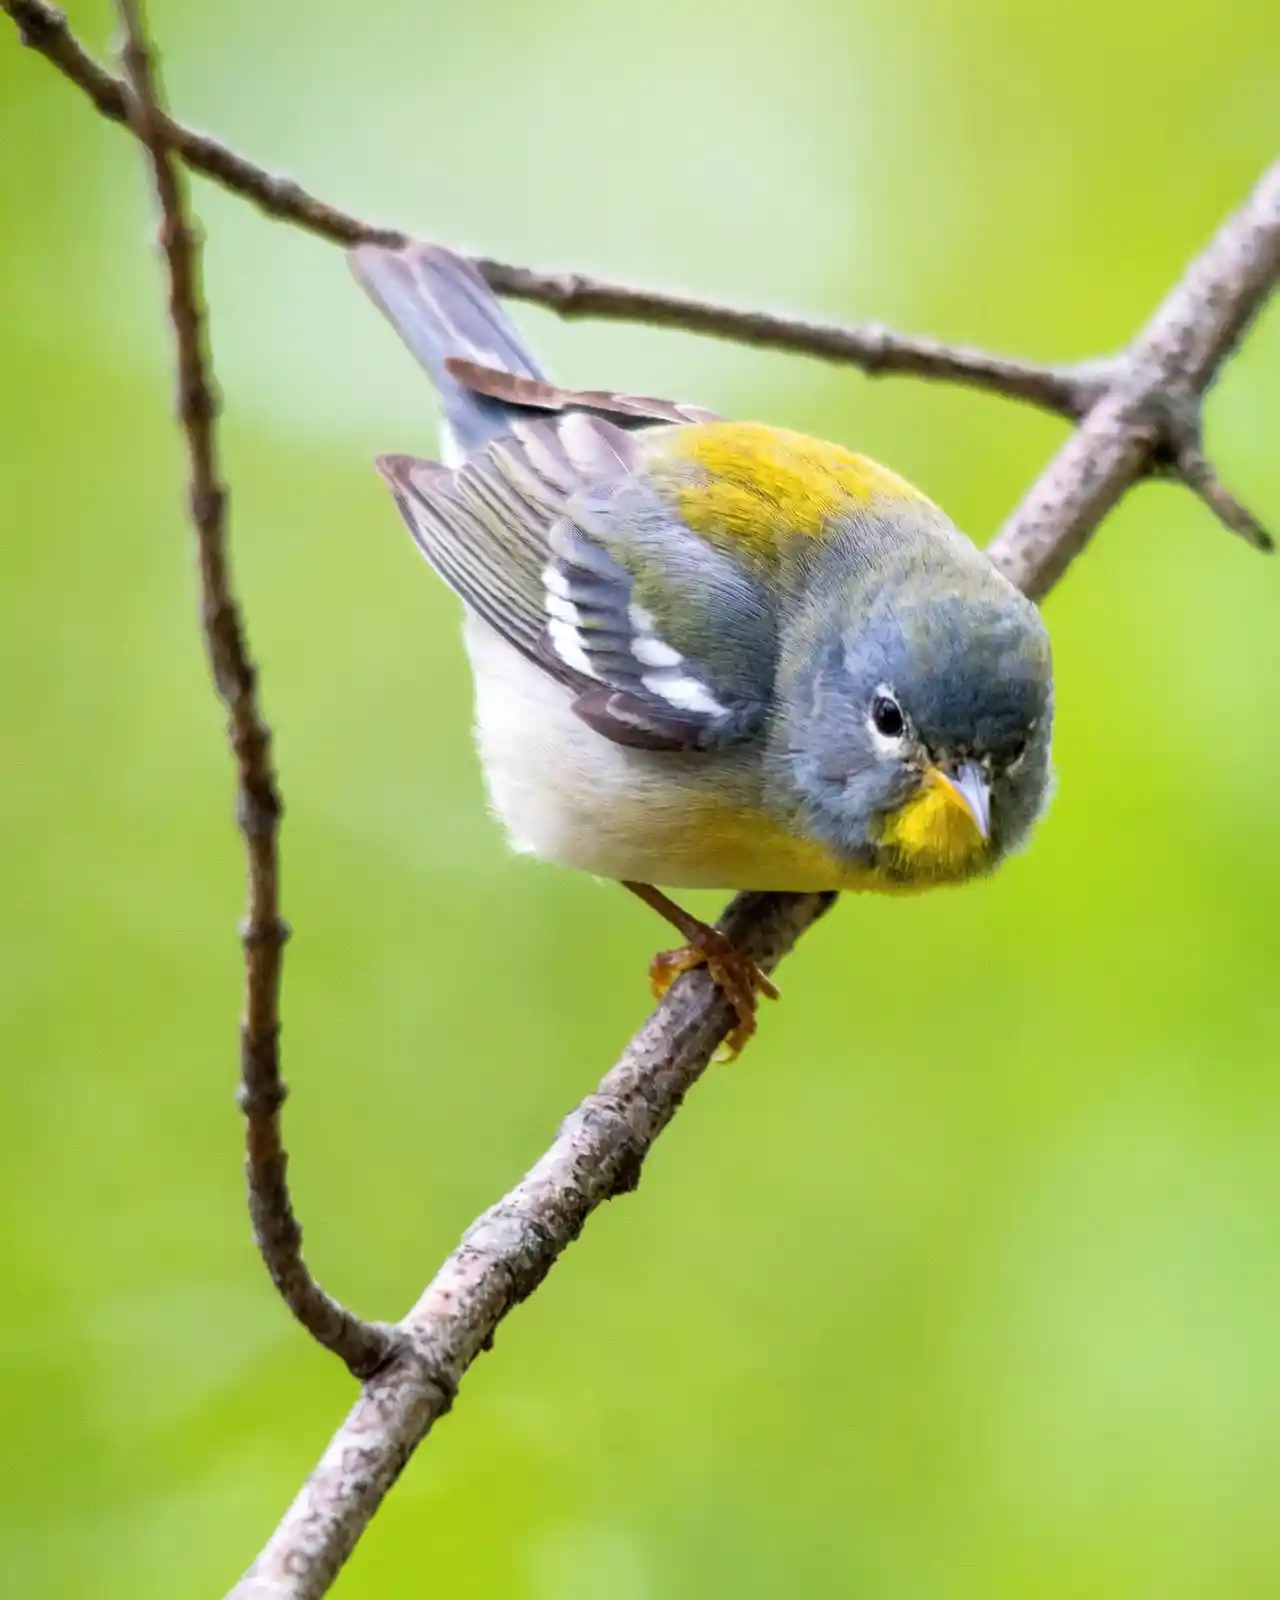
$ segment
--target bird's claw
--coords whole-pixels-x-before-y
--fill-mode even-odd
[[[758,997],[762,995],[772,1000],[779,998],[779,989],[756,963],[737,949],[725,935],[709,925],[699,930],[689,944],[678,949],[658,953],[651,961],[649,972],[651,989],[656,998],[661,998],[681,974],[705,966],[713,981],[721,988],[738,1019],[713,1057],[722,1062],[736,1058],[757,1028]]]

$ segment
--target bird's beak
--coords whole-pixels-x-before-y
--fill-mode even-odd
[[[990,784],[986,773],[980,765],[971,761],[959,764],[954,775],[938,774],[961,799],[983,839],[990,839]]]

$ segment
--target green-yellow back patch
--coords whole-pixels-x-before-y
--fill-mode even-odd
[[[717,422],[675,429],[663,439],[661,465],[676,469],[674,492],[679,511],[689,527],[716,543],[722,541],[743,547],[758,559],[768,560],[788,534],[819,538],[831,519],[876,500],[923,502],[924,497],[903,479],[870,459],[833,444],[784,429],[748,422]]]

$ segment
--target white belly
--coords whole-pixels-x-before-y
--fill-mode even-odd
[[[468,613],[464,636],[475,679],[476,734],[491,805],[517,851],[604,877],[691,887],[774,887],[750,880],[755,870],[750,862],[726,861],[707,831],[715,826],[707,807],[758,809],[759,759],[754,751],[697,755],[623,749],[591,729],[572,712],[573,693],[523,656],[482,621]]]

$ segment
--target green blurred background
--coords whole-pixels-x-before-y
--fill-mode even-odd
[[[654,1154],[638,1197],[607,1208],[469,1377],[457,1407],[412,1465],[337,1587],[345,1598],[434,1593],[520,1600],[845,1596],[882,1600],[1270,1598],[1280,1592],[1280,1100],[1275,906],[1280,892],[1280,572],[1226,535],[1185,491],[1151,485],[1132,495],[1049,606],[1059,678],[1058,798],[1031,851],[988,886],[917,901],[844,903],[784,969],[785,1000],[739,1065],[711,1073]],[[138,152],[0,21],[0,684],[2,688],[0,1356],[0,1588],[27,1597],[216,1595],[252,1557],[352,1398],[346,1377],[291,1324],[255,1258],[244,1213],[234,1090],[241,868],[227,757],[199,643],[159,276]],[[340,0],[151,0],[175,109],[362,214],[491,252],[845,319],[871,318],[1053,359],[1105,352],[1127,337],[1278,145],[1274,3],[787,0],[786,4]],[[482,808],[455,605],[416,556],[368,462],[375,449],[432,449],[431,396],[332,249],[200,183],[236,561],[286,792],[288,1140],[312,1264],[333,1290],[369,1315],[399,1315],[471,1218],[518,1177],[645,1013],[644,965],[663,929],[614,888],[509,858]],[[985,540],[1064,434],[1059,423],[1001,401],[643,330],[518,313],[567,381],[673,394],[832,436],[889,461]],[[1240,495],[1280,525],[1280,316],[1268,317],[1208,408],[1210,446]],[[72,19],[97,49],[109,42],[108,6],[72,0]]]

